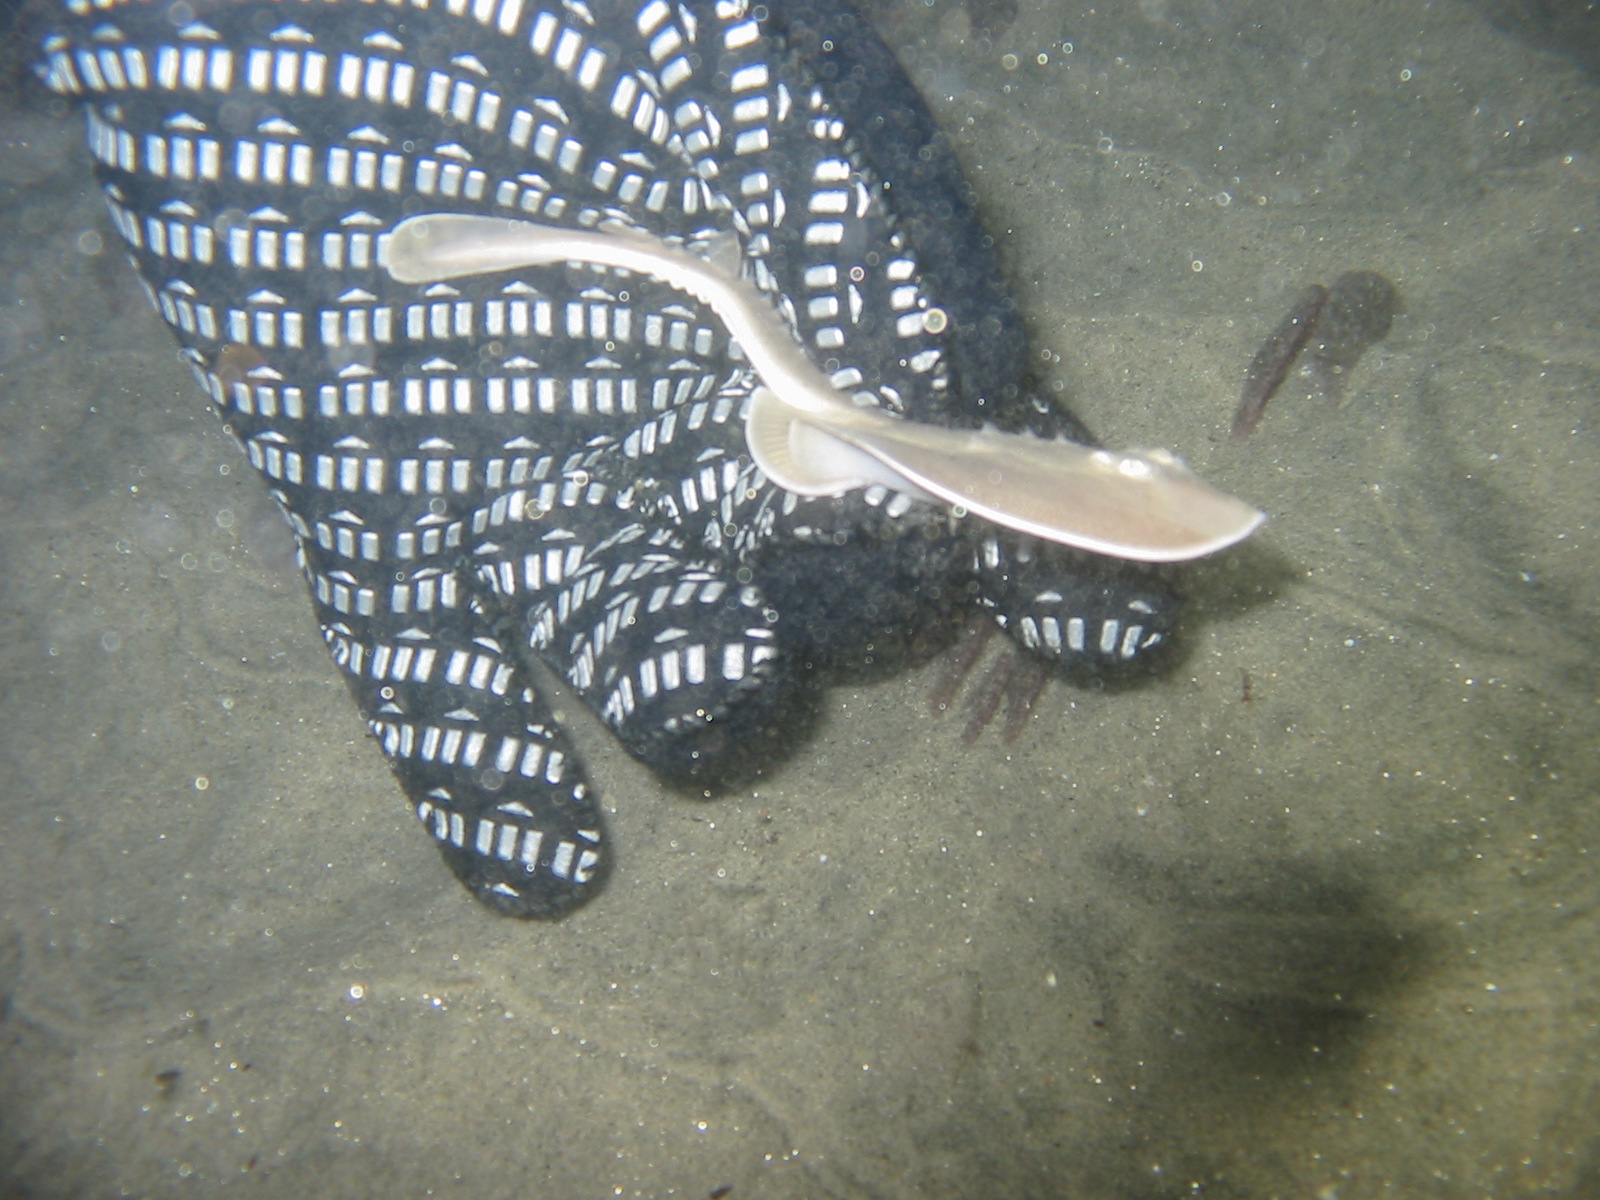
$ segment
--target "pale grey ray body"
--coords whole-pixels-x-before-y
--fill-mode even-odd
[[[1239,542],[1260,526],[1265,514],[1205,484],[1168,451],[1118,453],[1061,439],[1044,439],[995,429],[957,430],[898,418],[880,408],[851,403],[806,356],[769,302],[737,273],[738,258],[721,265],[619,223],[588,230],[472,214],[435,213],[409,217],[391,231],[379,253],[396,281],[418,284],[565,262],[586,262],[648,275],[689,293],[715,311],[762,379],[746,407],[747,445],[768,479],[800,495],[828,496],[875,485],[892,486],[923,499],[938,499],[1007,528],[1088,551],[1141,561],[1172,562],[1197,558]]]

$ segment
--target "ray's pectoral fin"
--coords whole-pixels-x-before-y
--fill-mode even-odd
[[[593,231],[504,218],[449,213],[416,215],[400,222],[387,237],[383,252],[386,269],[400,282],[419,283],[563,262],[588,262],[648,275],[692,295],[716,313],[762,379],[747,408],[747,439],[752,455],[773,483],[803,495],[831,495],[879,483],[947,503],[1002,526],[1077,548],[1137,561],[1168,562],[1196,558],[1238,542],[1259,527],[1265,516],[1250,505],[1210,487],[1168,452],[1120,453],[994,429],[958,430],[897,418],[883,410],[854,404],[809,360],[768,299],[740,275],[726,239],[711,239],[705,258],[636,229],[606,225]]]
[[[786,404],[768,387],[756,387],[746,405],[746,439],[752,458],[767,478],[780,487],[803,496],[830,496],[875,485],[892,487],[930,501],[938,498],[914,484],[905,472],[885,464],[878,457],[830,427],[816,423]]]
[[[753,393],[747,411],[747,444],[757,464],[777,485],[804,495],[829,495],[877,483],[943,502],[1007,528],[1080,549],[1138,561],[1163,562],[1190,559],[1219,550],[1246,537],[1264,521],[1264,515],[1245,502],[1211,487],[1167,451],[1118,452],[995,430],[959,430],[900,420],[881,410],[856,408],[825,416],[791,407],[764,386]]]

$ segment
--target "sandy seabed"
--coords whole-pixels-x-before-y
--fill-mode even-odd
[[[0,118],[0,672],[0,1191],[9,1196],[1021,1198],[1597,1196],[1600,1192],[1600,406],[1600,82],[1500,34],[1463,3],[1150,0],[1083,9],[1039,0],[960,6],[895,0],[875,12],[967,162],[1033,331],[1041,372],[1109,443],[1172,446],[1207,477],[1273,514],[1257,539],[1191,571],[1193,598],[1167,670],[1132,687],[1049,686],[1013,743],[997,727],[964,744],[961,713],[932,711],[940,661],[828,690],[809,741],[751,785],[707,802],[666,790],[579,713],[570,715],[608,807],[620,867],[603,898],[553,926],[503,921],[474,904],[437,861],[326,658],[277,516],[200,396],[114,248],[73,119],[31,94]],[[1384,272],[1406,300],[1392,334],[1352,371],[1342,409],[1292,378],[1244,446],[1225,438],[1244,365],[1300,288],[1358,267]]]

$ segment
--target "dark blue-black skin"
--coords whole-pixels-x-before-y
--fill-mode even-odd
[[[1075,418],[1031,389],[1023,324],[948,145],[894,57],[859,14],[836,0],[765,3],[496,0],[450,11],[388,4],[132,0],[60,16],[44,50],[46,82],[86,102],[94,163],[135,264],[225,422],[262,474],[295,532],[323,634],[418,815],[465,886],[500,912],[555,916],[593,896],[611,868],[603,821],[572,747],[527,676],[530,653],[559,673],[638,758],[667,775],[703,773],[744,745],[781,743],[811,669],[965,608],[985,608],[1028,649],[1069,666],[1121,667],[1164,640],[1176,606],[1166,573],[1036,542],[879,489],[802,501],[768,484],[745,454],[741,408],[754,379],[713,314],[663,284],[579,265],[508,272],[422,288],[394,283],[371,252],[373,239],[417,212],[472,212],[581,225],[618,216],[665,238],[736,235],[746,266],[837,386],[921,421],[1090,438]]]

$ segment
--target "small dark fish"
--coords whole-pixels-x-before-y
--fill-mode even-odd
[[[1344,375],[1355,366],[1366,349],[1386,336],[1401,305],[1399,294],[1393,283],[1377,272],[1362,270],[1340,274],[1330,289],[1317,284],[1307,287],[1297,297],[1290,310],[1251,361],[1246,373],[1241,400],[1233,416],[1231,435],[1235,443],[1244,440],[1258,424],[1268,401],[1288,376],[1302,352],[1309,350],[1307,370],[1324,394],[1337,404],[1342,402]]]
[[[1241,441],[1251,433],[1261,419],[1266,405],[1286,377],[1308,340],[1329,297],[1328,288],[1314,284],[1299,293],[1287,316],[1281,321],[1253,358],[1247,370],[1240,403],[1233,416],[1231,434],[1235,442]]]
[[[1386,337],[1400,305],[1399,294],[1392,282],[1376,272],[1362,270],[1344,273],[1335,280],[1312,330],[1310,371],[1328,397],[1338,403],[1342,402],[1344,375],[1354,367],[1366,349]]]

